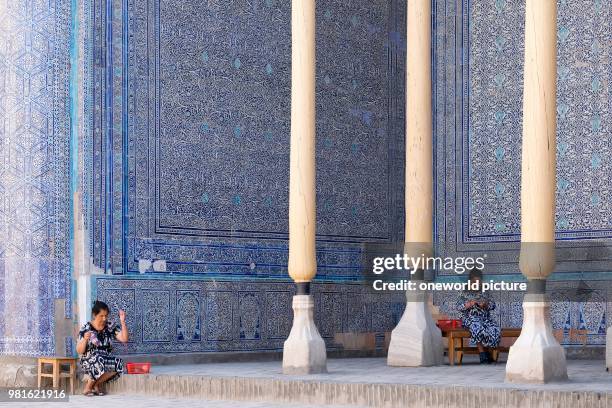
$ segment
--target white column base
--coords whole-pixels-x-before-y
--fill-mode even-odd
[[[293,325],[288,338],[284,343],[283,356],[283,374],[314,374],[327,372],[326,363],[326,346],[315,325],[313,316],[314,302],[310,295],[294,295],[292,304],[294,313]]]
[[[523,303],[524,316],[521,335],[510,348],[506,368],[506,381],[524,383],[545,383],[555,381],[563,381],[568,379],[566,363],[565,351],[553,335],[550,317],[550,303],[545,295],[532,295],[526,294]]]
[[[388,366],[405,366],[410,367],[443,365],[443,343],[440,329],[436,326],[427,303],[428,294],[424,292],[408,291],[406,308],[400,321],[392,332],[388,351],[387,362]]]
[[[609,372],[612,367],[612,326],[611,326],[607,328],[606,335],[606,368]]]

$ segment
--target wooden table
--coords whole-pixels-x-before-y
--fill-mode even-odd
[[[477,347],[470,347],[464,346],[464,339],[470,339],[470,332],[466,329],[461,328],[457,329],[442,330],[443,337],[448,337],[448,356],[450,365],[454,365],[457,358],[457,365],[461,365],[463,356],[465,354],[478,354],[478,350]],[[501,328],[501,338],[515,338],[519,337],[521,330],[520,328]],[[508,352],[509,347],[498,347],[492,351],[492,357],[494,361],[496,361],[500,352]]]

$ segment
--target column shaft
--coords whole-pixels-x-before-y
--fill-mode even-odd
[[[432,119],[431,42],[431,0],[409,0],[407,14],[407,34],[406,113],[405,222],[405,251],[408,256],[418,257],[424,254],[428,256],[432,254],[433,231],[433,166]],[[441,333],[433,320],[428,305],[428,292],[408,292],[407,293],[407,304],[403,315],[396,328],[392,331],[387,360],[388,365],[397,366],[428,366],[441,364],[443,359],[443,349]],[[414,276],[422,280],[422,270]]]
[[[316,275],[315,235],[316,219],[315,167],[315,0],[292,0],[292,51],[291,118],[290,177],[289,208],[289,275],[297,282],[308,282]]]
[[[289,259],[288,270],[291,277],[298,285],[298,294],[294,296],[292,304],[294,315],[292,328],[283,350],[283,372],[287,374],[305,374],[326,372],[326,347],[314,323],[314,301],[309,292],[309,283],[316,274],[316,248],[315,244],[316,222],[315,155],[315,0],[292,0],[292,70],[291,115],[290,178],[289,205]]]
[[[553,335],[550,314],[550,302],[544,291],[546,277],[552,273],[555,263],[555,236],[556,144],[556,68],[557,0],[527,0],[525,22],[525,46],[521,197],[521,239],[520,270],[533,283],[529,286],[535,290],[526,294],[523,303],[524,314],[521,335],[510,349],[506,370],[506,381],[540,383],[567,379],[565,353]]]
[[[405,241],[411,243],[418,243],[431,244],[433,236],[433,222],[432,218],[433,208],[433,157],[432,134],[432,93],[431,70],[431,0],[409,0],[407,14],[406,117],[405,211]]]
[[[521,192],[521,236],[522,246],[520,266],[523,274],[529,278],[536,279],[546,278],[554,269],[554,236],[555,232],[556,152],[556,57],[557,53],[556,0],[529,0],[526,4],[525,33],[525,54],[524,77]]]

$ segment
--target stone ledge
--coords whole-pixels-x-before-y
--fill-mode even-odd
[[[245,377],[229,377],[157,375],[144,375],[124,376],[117,382],[110,385],[108,389],[114,393],[176,398],[287,403],[297,403],[319,405],[341,405],[396,408],[403,407],[422,407],[477,406],[481,408],[505,407],[512,408],[565,406],[575,408],[590,408],[596,406],[608,406],[612,404],[612,395],[604,392],[555,391],[453,386],[433,386],[398,384],[347,383],[310,380],[277,379]]]

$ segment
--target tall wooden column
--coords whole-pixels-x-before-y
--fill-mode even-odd
[[[427,256],[432,255],[433,229],[433,159],[432,126],[431,35],[431,0],[408,0],[407,27],[407,75],[406,79],[407,93],[405,199],[405,252],[410,256],[419,257],[423,254]],[[388,354],[388,364],[395,366],[428,366],[442,364],[443,350],[441,333],[432,318],[428,305],[428,292],[408,291],[406,309],[397,327],[392,331]],[[418,271],[411,279],[419,281],[423,279],[423,271]]]
[[[522,158],[521,191],[521,237],[520,270],[528,280],[528,290],[523,301],[524,316],[521,335],[510,349],[506,370],[506,380],[512,382],[545,382],[567,379],[566,361],[564,351],[553,335],[550,317],[550,302],[545,292],[546,278],[553,272],[555,264],[555,231],[556,149],[557,7],[557,0],[527,0],[526,4]]]
[[[316,251],[315,242],[316,220],[315,163],[315,0],[292,0],[292,70],[291,115],[290,177],[289,216],[289,273],[297,286],[297,294],[293,299],[294,320],[290,335],[284,344],[283,359],[283,372],[289,374],[319,373],[326,371],[326,347],[315,325],[313,315],[314,304],[310,291],[310,282],[316,274]]]

